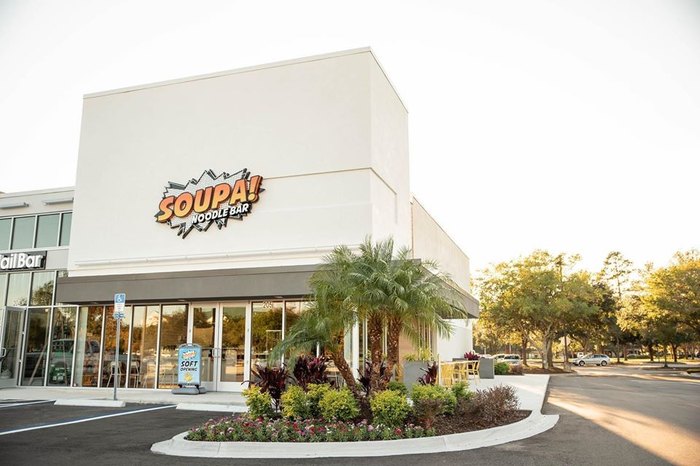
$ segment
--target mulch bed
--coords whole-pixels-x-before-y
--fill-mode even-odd
[[[490,423],[480,419],[474,419],[467,416],[439,416],[434,425],[437,435],[444,435],[475,431],[510,424],[524,419],[530,415],[531,411],[523,410],[519,410],[503,416],[496,422]]]

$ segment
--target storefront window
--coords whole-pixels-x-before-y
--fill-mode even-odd
[[[32,248],[34,236],[35,217],[20,217],[14,219],[14,228],[12,236],[12,244],[11,249],[23,249]]]
[[[77,309],[72,307],[55,308],[53,312],[53,326],[51,334],[51,343],[49,356],[48,385],[62,385],[67,386],[70,384],[75,338],[75,329]]]
[[[225,382],[243,382],[245,379],[244,369],[245,359],[245,335],[246,305],[223,305],[222,310],[221,324],[222,328],[221,351],[220,381]]]
[[[301,302],[291,301],[285,301],[285,315],[284,330],[285,336],[289,333],[289,329],[295,324],[302,312]]]
[[[160,306],[156,305],[150,306],[134,306],[130,364],[129,375],[129,387],[142,388],[154,388],[156,379],[157,339],[160,310]]]
[[[72,220],[72,212],[62,214],[62,219],[60,237],[59,246],[68,246],[70,241],[71,228]]]
[[[282,333],[283,303],[280,301],[268,301],[266,302],[253,303],[252,328],[251,350],[252,360],[252,368],[256,364],[267,364],[269,352],[282,340]],[[279,363],[279,361],[275,361],[272,363]]]
[[[53,214],[51,215],[42,215],[38,217],[36,240],[36,247],[56,247],[58,239],[59,214]]]
[[[102,376],[101,387],[113,387],[117,377],[117,368],[119,372],[119,387],[125,387],[127,376],[127,368],[129,332],[131,324],[131,306],[126,306],[124,312],[125,317],[121,319],[119,341],[119,365],[117,366],[115,355],[116,355],[116,334],[117,320],[113,318],[113,314],[114,310],[113,306],[107,306],[105,310],[105,328],[103,344]]]
[[[15,273],[9,274],[9,280],[7,295],[7,306],[26,306],[28,301],[27,300],[29,293],[30,273]]]
[[[186,305],[164,305],[162,309],[160,347],[159,368],[158,388],[172,388],[177,386],[177,350],[179,345],[187,342],[187,329],[188,323]]]
[[[81,307],[79,311],[76,350],[76,360],[73,381],[73,386],[97,387],[98,383],[100,348],[102,336],[103,306],[93,306],[89,307]]]
[[[55,272],[51,271],[52,272],[37,272],[33,273],[31,296],[30,305],[51,305],[53,298],[54,282]]]
[[[0,251],[8,250],[10,246],[10,237],[11,225],[12,219],[8,218],[0,219]]]
[[[48,324],[49,314],[48,309],[30,309],[29,311],[25,350],[24,365],[22,381],[22,385],[43,385],[45,372],[47,351]]]

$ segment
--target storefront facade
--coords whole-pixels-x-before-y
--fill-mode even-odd
[[[308,279],[334,245],[358,246],[368,235],[376,239],[393,237],[397,244],[411,247],[416,258],[435,259],[464,297],[464,304],[476,318],[479,306],[469,293],[469,259],[409,193],[407,111],[369,49],[345,52],[89,95],[84,100],[76,189],[0,195],[0,241],[8,223],[6,253],[47,251],[44,270],[10,270],[1,274],[5,335],[21,320],[14,357],[2,359],[8,384],[113,387],[117,364],[122,372],[122,387],[164,389],[175,386],[176,346],[195,342],[203,347],[203,381],[210,390],[240,391],[254,364],[268,362],[267,355],[308,304]],[[444,342],[426,332],[426,344],[446,358],[471,349],[471,323],[458,321],[456,337]],[[348,330],[345,355],[356,369],[361,366],[365,347],[362,324]],[[120,361],[115,361],[116,328],[110,303],[116,292],[126,292],[128,306],[120,329]],[[44,198],[63,199],[64,204],[46,204]]]

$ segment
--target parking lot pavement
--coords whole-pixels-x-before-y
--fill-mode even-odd
[[[15,465],[61,465],[98,464],[105,465],[128,464],[178,464],[177,459],[155,456],[150,451],[150,447],[154,442],[168,438],[210,418],[223,416],[227,413],[196,412],[175,410],[173,405],[128,405],[124,408],[105,408],[54,406],[49,403],[6,407],[0,406],[0,464]]]
[[[56,428],[81,423],[123,416],[164,409],[173,408],[175,405],[157,405],[153,406],[143,405],[132,405],[127,407],[115,409],[97,408],[89,408],[78,410],[73,406],[51,406],[52,400],[47,400],[43,402],[38,401],[30,403],[25,402],[0,405],[0,437],[17,433],[50,428]]]
[[[700,448],[700,407],[698,400],[699,381],[661,377],[638,377],[635,372],[625,376],[611,371],[600,375],[596,370],[585,370],[575,374],[553,376],[550,380],[549,397],[544,409],[544,414],[560,414],[560,421],[553,429],[535,437],[494,447],[452,453],[374,458],[343,458],[303,460],[241,460],[173,457],[156,455],[149,451],[153,443],[167,439],[197,424],[226,413],[184,411],[171,408],[143,411],[155,405],[128,405],[123,409],[60,407],[41,403],[5,408],[0,404],[0,430],[5,431],[32,424],[53,424],[66,419],[91,419],[84,422],[9,434],[0,435],[0,464],[5,465],[163,465],[288,465],[297,464],[362,466],[366,465],[405,466],[416,464],[447,465],[477,464],[482,465],[595,465],[697,465],[696,451]],[[128,411],[125,415],[104,418],[100,416]]]

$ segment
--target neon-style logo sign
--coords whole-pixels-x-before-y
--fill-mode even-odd
[[[159,210],[155,217],[157,222],[167,224],[172,228],[178,228],[178,235],[184,239],[192,230],[205,231],[214,223],[220,229],[226,226],[228,219],[234,219],[241,220],[252,211],[253,204],[259,200],[260,194],[265,189],[261,188],[263,177],[259,175],[252,175],[246,168],[232,174],[224,172],[217,176],[212,170],[205,170],[198,179],[193,178],[185,184],[169,182],[159,204]]]

